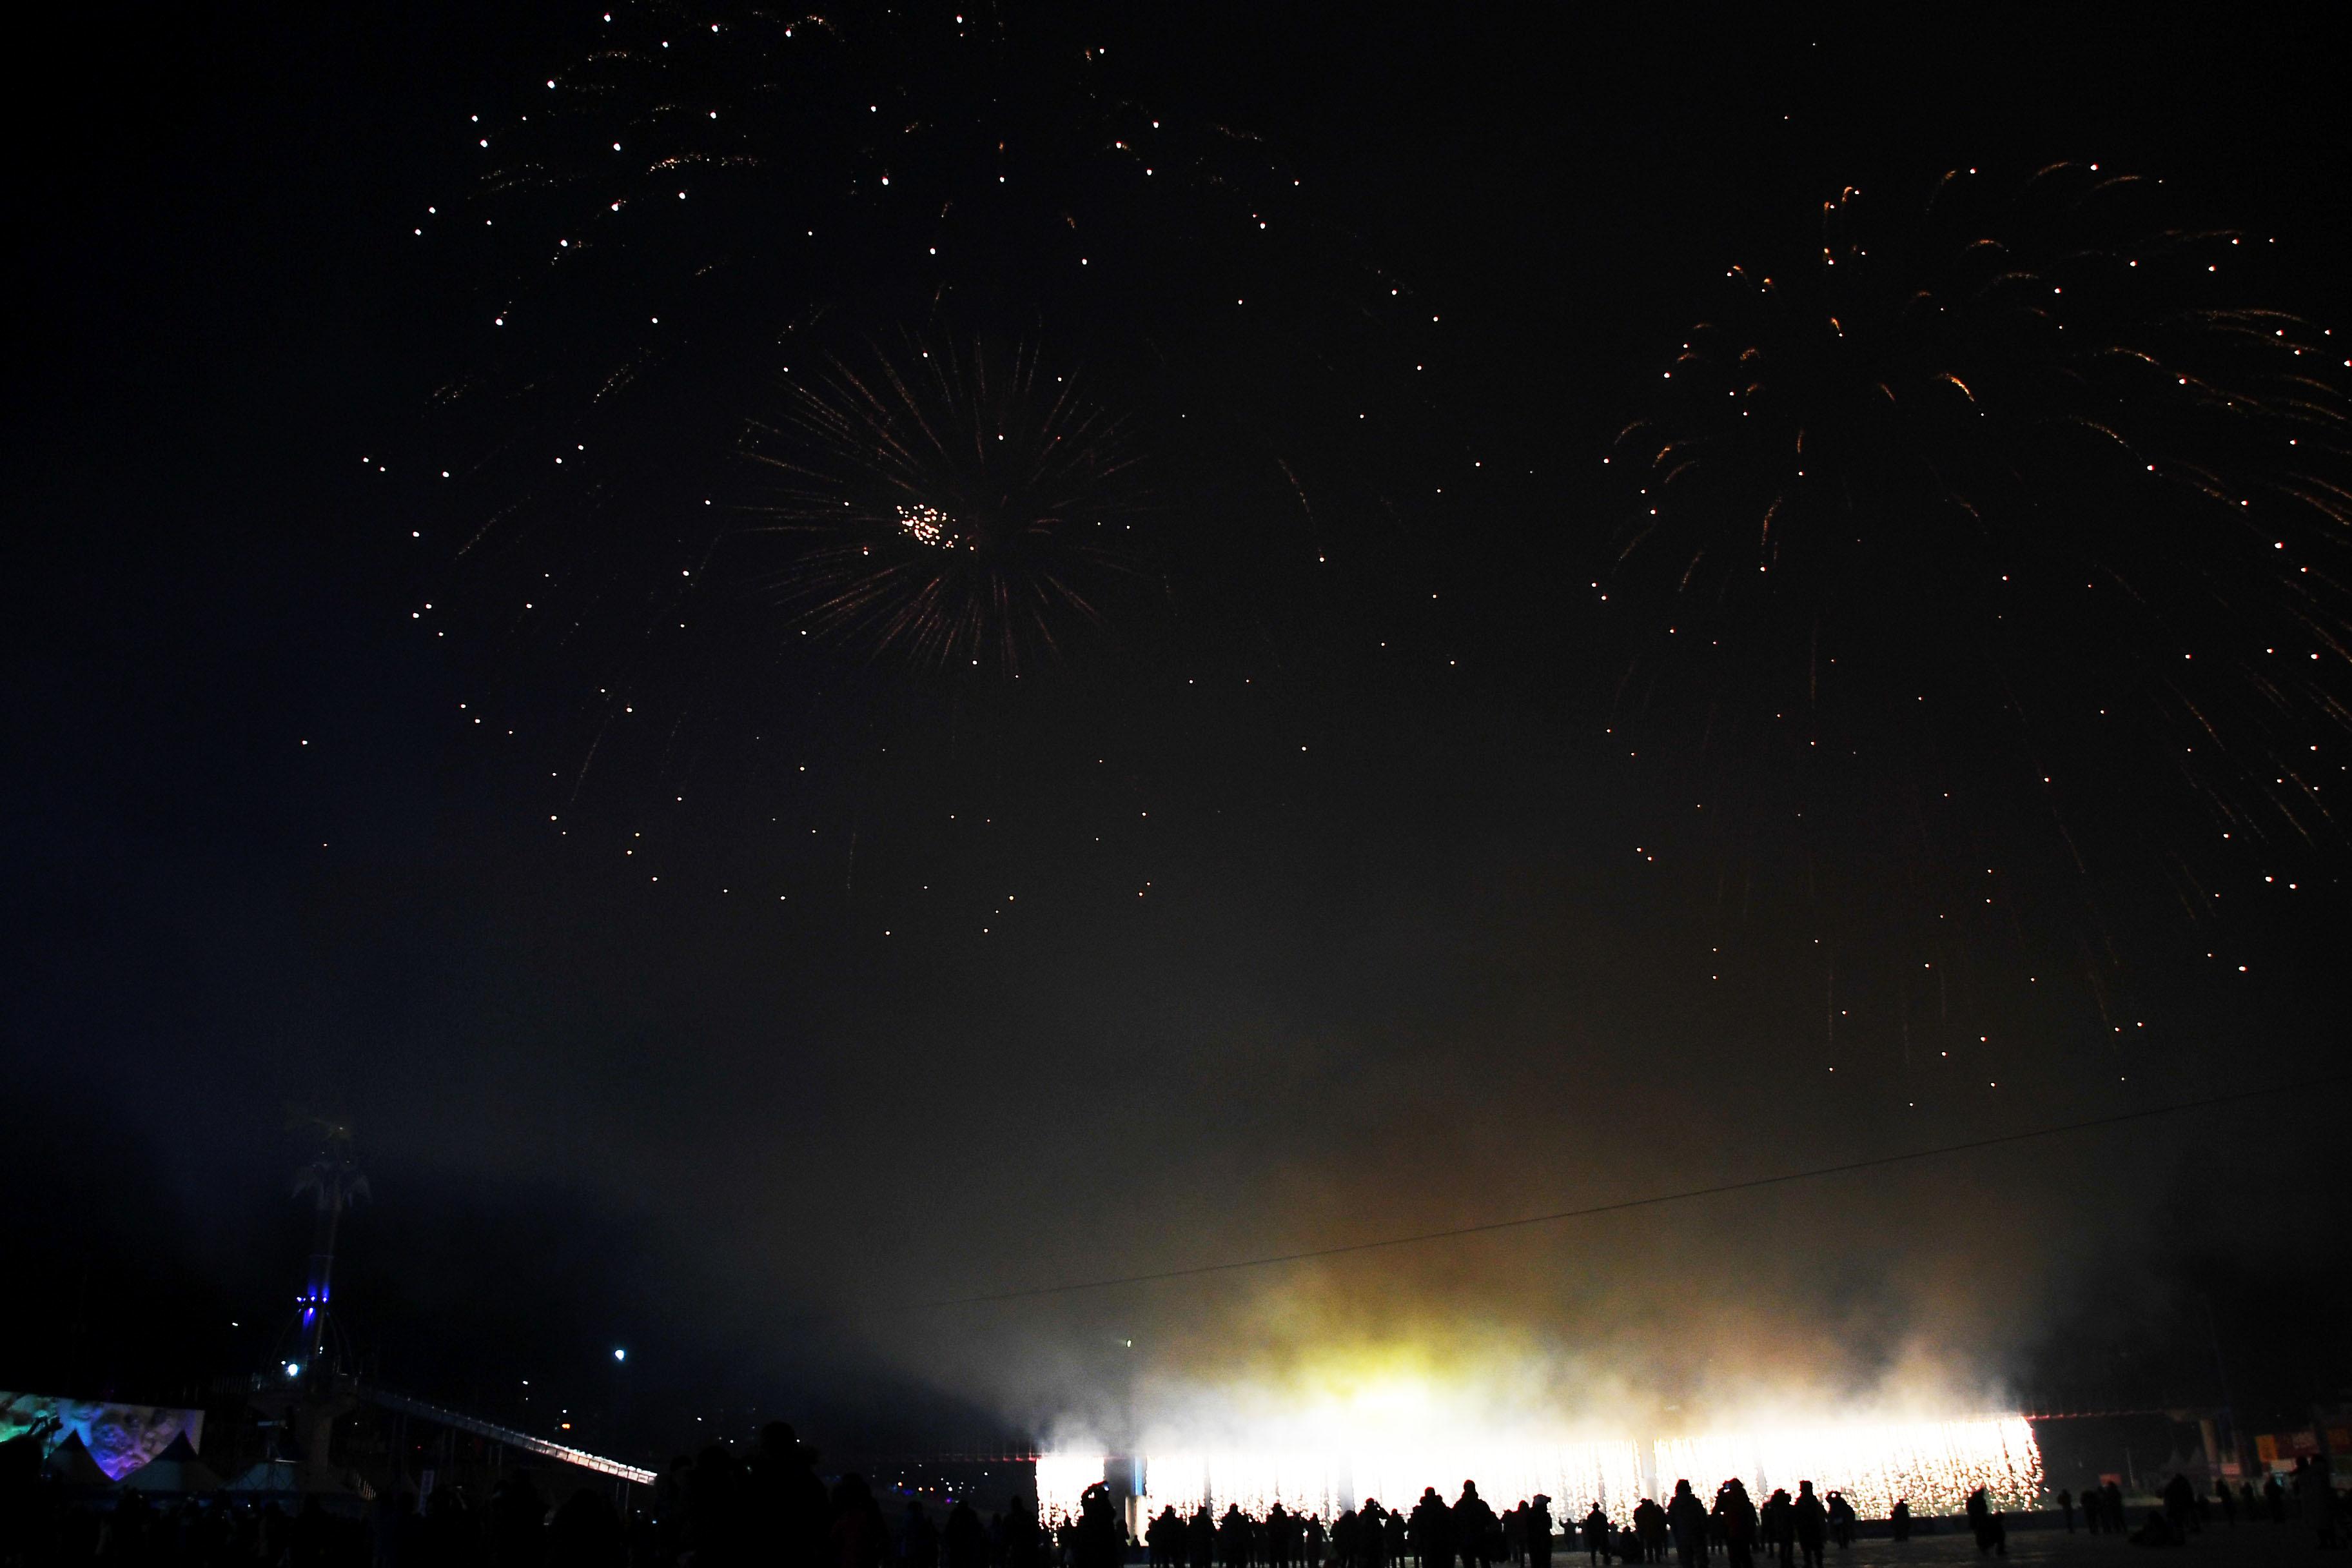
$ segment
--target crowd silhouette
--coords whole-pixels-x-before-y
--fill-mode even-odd
[[[2075,1531],[2077,1508],[2088,1533],[2125,1536],[2135,1545],[2159,1547],[2179,1546],[2212,1525],[2217,1515],[2222,1529],[2233,1531],[2241,1523],[2299,1524],[2312,1530],[2321,1549],[2334,1549],[2352,1541],[2352,1520],[2347,1520],[2347,1497],[2333,1489],[2329,1459],[2310,1457],[2295,1459],[2288,1472],[2269,1471],[2259,1490],[2251,1479],[2240,1479],[2234,1490],[2226,1478],[2216,1479],[2210,1498],[2185,1476],[2177,1473],[2160,1490],[2137,1527],[2129,1523],[2122,1489],[2111,1479],[2076,1497],[2063,1489],[2056,1498],[2068,1533]]]
[[[1806,1479],[1755,1501],[1741,1479],[1724,1480],[1707,1500],[1679,1479],[1664,1504],[1645,1497],[1618,1518],[1596,1500],[1580,1516],[1539,1493],[1497,1511],[1470,1479],[1450,1503],[1433,1486],[1403,1509],[1370,1498],[1328,1520],[1276,1503],[1259,1516],[1229,1502],[1222,1512],[1165,1505],[1130,1537],[1125,1503],[1100,1482],[1086,1489],[1076,1509],[1048,1521],[1025,1494],[984,1514],[969,1496],[947,1500],[894,1499],[888,1511],[862,1475],[822,1473],[819,1453],[782,1423],[770,1424],[747,1452],[722,1442],[671,1462],[653,1486],[622,1496],[607,1484],[579,1485],[552,1499],[527,1469],[509,1470],[478,1499],[458,1485],[436,1489],[425,1505],[397,1485],[355,1510],[352,1500],[150,1497],[136,1489],[66,1488],[43,1472],[40,1443],[29,1435],[0,1445],[0,1568],[89,1563],[121,1568],[1119,1568],[1139,1555],[1153,1568],[1552,1568],[1554,1550],[1584,1551],[1589,1566],[1664,1563],[1670,1549],[1679,1568],[1822,1568],[1828,1550],[1853,1547],[1863,1521],[1847,1499]],[[2205,1529],[2301,1523],[2328,1547],[2344,1539],[2343,1502],[2323,1459],[2207,1495],[2177,1475],[2135,1527],[2116,1483],[2055,1494],[2054,1527],[2125,1537],[2133,1546],[2177,1546]],[[2007,1555],[2009,1522],[1981,1488],[1969,1496],[1963,1518],[1979,1555]],[[1883,1525],[1886,1539],[1906,1542],[1916,1526],[1907,1500],[1896,1500]]]

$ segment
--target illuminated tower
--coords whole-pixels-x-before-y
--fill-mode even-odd
[[[350,1489],[349,1479],[331,1465],[331,1447],[334,1422],[355,1406],[357,1398],[341,1336],[334,1331],[331,1315],[333,1262],[340,1221],[345,1210],[370,1192],[352,1154],[351,1129],[337,1122],[318,1121],[321,1142],[318,1155],[294,1176],[293,1194],[312,1197],[316,1218],[305,1286],[297,1299],[298,1313],[278,1342],[275,1365],[255,1381],[255,1408],[278,1424],[293,1452],[279,1455],[299,1466],[293,1483],[305,1491],[341,1492]]]
[[[321,1381],[341,1371],[340,1343],[330,1337],[330,1306],[335,1247],[341,1216],[348,1206],[369,1194],[368,1184],[352,1156],[351,1129],[339,1123],[320,1123],[324,1135],[320,1153],[294,1177],[294,1195],[311,1194],[317,1215],[305,1289],[298,1302],[299,1312],[295,1332],[296,1353],[287,1358],[286,1373],[290,1378],[300,1378],[306,1372]]]

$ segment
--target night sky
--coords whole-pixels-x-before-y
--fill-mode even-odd
[[[757,1404],[854,1447],[956,1448],[1306,1386],[1351,1355],[1416,1367],[1493,1402],[1640,1421],[1688,1404],[1911,1395],[2090,1409],[2213,1399],[2207,1299],[2242,1404],[2341,1397],[2347,1189],[2340,1083],[1816,1183],[1332,1260],[973,1305],[937,1303],[1475,1225],[2326,1078],[2341,1070],[2347,670],[2347,382],[2311,370],[2293,427],[2225,394],[2180,408],[2076,383],[2057,350],[1979,335],[2028,431],[2102,395],[2162,498],[2125,500],[2069,448],[1992,436],[1985,528],[1950,552],[1917,520],[1900,442],[1798,375],[1839,500],[1799,508],[1779,599],[1653,558],[1629,424],[1685,417],[1663,399],[1697,321],[1728,322],[1726,268],[1817,268],[1824,205],[1850,187],[1882,268],[1935,243],[1922,209],[1947,170],[1979,170],[1978,223],[2053,279],[2147,226],[2082,240],[2034,183],[2130,172],[2179,282],[2090,283],[2075,328],[2157,340],[2212,310],[2279,310],[2315,367],[2351,333],[2340,55],[2299,9],[2231,8],[2206,27],[1969,8],[1853,26],[1769,13],[977,6],[785,19],[746,9],[355,7],[72,20],[15,101],[6,464],[3,1246],[16,1309],[0,1387],[155,1396],[266,1361],[301,1266],[306,1117],[349,1121],[374,1191],[345,1232],[347,1324],[386,1384],[511,1418],[527,1375],[636,1453]],[[1095,465],[1052,532],[941,547],[893,527],[892,496],[977,506],[961,458],[895,468],[816,429],[856,386],[983,363],[1000,392],[1031,353],[1037,384],[977,415]],[[1977,593],[2016,549],[2020,578],[2090,563],[2126,611]],[[1877,555],[1805,554],[1803,527],[1836,514],[1886,527]],[[1889,333],[1858,351],[1900,390],[1946,346]],[[2242,495],[2282,510],[2275,561],[2211,518]],[[1834,766],[1769,729],[1800,689]]]

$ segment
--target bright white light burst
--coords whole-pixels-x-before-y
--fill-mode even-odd
[[[1182,1515],[1205,1503],[1215,1516],[1232,1503],[1261,1518],[1274,1503],[1328,1520],[1368,1497],[1407,1509],[1427,1486],[1452,1500],[1468,1478],[1497,1510],[1541,1493],[1552,1499],[1555,1517],[1579,1517],[1595,1503],[1622,1525],[1642,1497],[1666,1498],[1677,1479],[1688,1479],[1703,1500],[1737,1475],[1758,1500],[1811,1479],[1818,1491],[1842,1490],[1864,1518],[1885,1518],[1898,1499],[1918,1515],[1958,1515],[1973,1489],[1983,1487],[1996,1510],[2036,1507],[2045,1480],[2037,1442],[2024,1416],[2002,1415],[1953,1420],[1857,1422],[1716,1433],[1660,1439],[1647,1446],[1623,1440],[1437,1442],[1353,1447],[1350,1451],[1224,1448],[1152,1451],[1141,1457],[1139,1516],[1173,1504]],[[1049,1520],[1075,1516],[1084,1488],[1104,1479],[1104,1456],[1092,1449],[1044,1455],[1036,1461],[1039,1500]]]

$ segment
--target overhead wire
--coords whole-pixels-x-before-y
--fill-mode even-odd
[[[899,1311],[922,1311],[1003,1303],[1257,1269],[1556,1224],[1809,1181],[2100,1129],[2274,1096],[2341,1086],[2352,1079],[2352,1071],[2321,1076],[1919,1149],[1545,1213],[1280,1253],[1109,1277],[972,1294],[909,1304]]]

